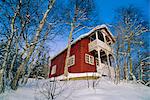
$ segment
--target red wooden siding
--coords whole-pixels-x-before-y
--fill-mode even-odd
[[[85,63],[85,54],[89,54],[92,55],[88,50],[88,43],[90,43],[90,40],[87,38],[85,38],[81,40],[81,64],[82,68],[81,66],[81,72],[95,72],[96,70],[96,66],[95,62],[94,65],[92,65]]]
[[[91,41],[87,38],[84,38],[80,40],[79,41],[72,45],[71,50],[70,56],[75,55],[75,63],[74,65],[69,67],[68,71],[71,73],[75,73],[90,72],[94,72],[96,71],[96,67],[94,63],[94,65],[92,65],[85,63],[85,53],[92,55],[92,54],[88,52],[88,43]],[[56,65],[56,74],[52,75],[49,75],[49,77],[53,77],[61,75],[64,73],[64,69],[66,56],[66,50],[64,51],[60,54],[56,56],[56,57],[51,60],[51,64],[50,69],[51,71],[52,66]]]
[[[64,73],[63,71],[64,71],[64,65],[65,65],[65,61],[63,59],[65,59],[66,51],[63,52],[53,59],[53,60],[51,60],[50,72],[53,66],[56,65],[56,73],[53,75],[50,74],[49,77],[58,76]],[[51,72],[50,73],[51,73]]]
[[[80,41],[77,42],[77,43],[72,46],[71,51],[71,55],[75,55],[75,64],[73,66],[69,67],[69,72],[74,73],[80,72],[81,68],[81,62],[80,64],[81,60],[80,54],[81,56],[80,52],[81,50],[80,45]]]

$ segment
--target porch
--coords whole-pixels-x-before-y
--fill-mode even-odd
[[[112,50],[111,46],[113,43],[113,42],[109,36],[108,36],[106,32],[105,34],[105,31],[100,30],[96,30],[94,33],[89,36],[90,40],[90,43],[88,45],[89,53],[90,51],[93,55],[96,61],[96,68],[97,72],[104,76],[111,76],[113,77],[115,73],[114,72],[115,62],[113,54],[113,48]]]

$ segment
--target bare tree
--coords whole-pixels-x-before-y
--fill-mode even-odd
[[[92,22],[97,18],[95,17],[94,19],[93,15],[94,17],[94,1],[92,0],[70,0],[69,2],[65,3],[64,7],[63,5],[63,10],[61,14],[62,22],[66,24],[64,26],[68,27],[69,29],[68,45],[67,48],[67,54],[65,62],[64,75],[67,76],[68,74],[68,59],[70,56],[71,43],[73,39],[72,36],[74,34],[86,28],[90,27],[91,24],[93,24]],[[88,23],[89,21],[90,23]]]
[[[117,38],[116,53],[117,56],[116,57],[118,62],[118,66],[124,66],[124,78],[127,79],[128,77],[128,69],[129,67],[129,71],[130,79],[134,79],[135,81],[135,77],[133,73],[133,56],[135,56],[137,51],[136,49],[138,48],[142,49],[141,46],[142,46],[144,42],[143,43],[142,37],[144,33],[149,32],[149,29],[147,21],[145,20],[140,12],[140,10],[135,7],[131,6],[126,7],[122,8],[121,8],[117,10],[117,22],[115,26],[115,30]]]
[[[2,65],[0,66],[1,70],[1,79],[2,77],[1,84],[1,92],[4,92],[5,88],[6,83],[7,85],[7,80],[9,80],[11,84],[12,89],[17,89],[19,79],[25,75],[27,66],[31,60],[31,58],[35,52],[40,46],[38,45],[43,44],[49,35],[51,39],[56,35],[52,31],[48,31],[54,29],[54,25],[56,25],[56,13],[54,18],[54,14],[50,12],[54,12],[53,8],[55,1],[56,0],[42,0],[34,1],[28,0],[24,1],[20,0],[8,0],[6,1],[1,1],[0,4],[0,8],[2,12],[0,13],[1,17],[1,22],[0,20],[1,27],[2,27],[0,31],[1,33],[1,41],[3,41],[5,45],[3,49],[2,47],[2,52],[4,52],[4,55],[2,55],[2,59],[0,60]],[[48,7],[47,9],[45,5],[49,6]],[[19,62],[18,64],[18,60],[20,60]],[[46,18],[48,17],[49,19]]]
[[[11,19],[11,24],[10,22],[11,26],[10,30],[11,30],[10,34],[8,38],[6,49],[6,51],[4,55],[4,59],[3,63],[1,67],[1,71],[3,72],[1,72],[3,77],[2,81],[1,85],[2,83],[2,89],[0,89],[1,92],[4,92],[5,88],[5,83],[6,79],[5,81],[6,75],[5,71],[6,73],[6,64],[9,57],[9,53],[10,49],[13,39],[13,38],[15,34],[15,24],[16,18],[18,15],[20,11],[21,7],[22,1],[20,0],[18,5],[17,6],[15,12],[14,10],[14,14]]]
[[[54,4],[55,0],[52,0],[50,3],[49,1],[48,8],[44,14],[42,19],[39,24],[39,27],[38,27],[35,35],[31,44],[30,49],[29,47],[29,52],[27,52],[27,55],[24,61],[19,67],[16,73],[14,80],[12,82],[12,89],[16,89],[18,78],[19,80],[19,76],[24,67],[28,62],[31,56],[32,56],[32,52],[33,53],[37,43],[39,39],[40,34],[45,23],[46,19],[48,15],[48,14],[52,8],[53,4]]]

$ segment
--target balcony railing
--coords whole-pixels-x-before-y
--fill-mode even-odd
[[[93,41],[88,44],[89,49],[89,53],[90,52],[94,50],[98,50],[96,49],[100,48],[104,49],[110,52],[113,52],[113,49],[108,45],[102,41],[100,40],[95,40]]]
[[[109,76],[107,75],[109,75],[109,71],[110,71],[110,75],[113,79],[114,78],[115,72],[114,67],[110,66],[110,68],[108,65],[101,63],[101,67],[99,66],[97,66],[97,72],[99,72],[103,75]]]

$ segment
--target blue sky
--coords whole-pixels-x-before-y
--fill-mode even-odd
[[[129,5],[132,5],[136,7],[140,8],[145,17],[150,18],[150,0],[95,0],[96,2],[96,9],[98,13],[99,18],[105,23],[111,23],[113,21],[115,12],[114,10],[120,7],[125,7]]]
[[[124,7],[131,5],[132,5],[139,8],[139,10],[140,8],[142,12],[145,17],[145,18],[149,19],[150,22],[150,0],[95,0],[96,6],[96,10],[98,17],[102,22],[102,23],[107,24],[109,24],[113,22],[114,21],[115,11],[117,8]],[[59,37],[54,41],[58,41],[54,43],[56,44],[51,46],[55,49],[53,52],[50,53],[53,55],[57,54],[60,51],[66,47],[67,43],[67,39],[68,39],[67,35]]]

